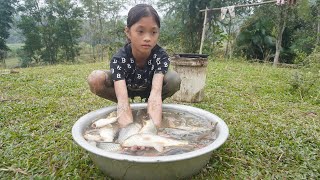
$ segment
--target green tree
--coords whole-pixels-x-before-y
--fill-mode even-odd
[[[272,35],[272,31],[274,24],[270,20],[265,18],[261,18],[257,16],[253,16],[247,20],[242,26],[241,31],[237,38],[236,43],[236,51],[238,54],[246,56],[249,59],[258,59],[266,61],[269,61],[270,58],[274,56],[275,48],[275,39]]]
[[[86,22],[86,26],[84,26],[84,30],[88,38],[87,38],[92,48],[93,58],[103,60],[104,54],[105,49],[111,50],[117,47],[119,43],[118,40],[118,37],[113,36],[116,34],[122,33],[120,37],[125,37],[123,33],[124,29],[124,25],[123,21],[119,15],[119,12],[123,5],[125,1],[121,0],[81,0],[81,3],[84,5]],[[118,30],[121,25],[121,31]],[[122,38],[123,42],[124,38]]]
[[[219,8],[231,5],[243,4],[251,1],[247,0],[225,1],[214,0],[160,0],[158,5],[162,10],[166,11],[165,22],[176,23],[174,29],[178,32],[173,32],[167,37],[173,37],[172,42],[180,44],[183,51],[191,53],[196,53],[199,51],[203,25],[204,17],[204,13],[201,13],[200,10],[213,8]],[[209,27],[206,38],[205,43],[208,43],[204,46],[211,47],[218,42],[212,42],[215,41],[219,41],[227,37],[222,35],[222,28],[227,29],[226,27],[229,26],[229,23],[225,23],[219,20],[220,12],[214,11],[216,12],[210,11],[208,18],[209,20]],[[241,14],[247,12],[247,8],[237,10],[237,14]],[[212,33],[219,33],[216,36]],[[178,34],[178,36],[174,35]]]
[[[5,63],[5,59],[6,55],[9,50],[8,46],[6,44],[6,40],[9,36],[9,30],[11,27],[12,20],[14,12],[15,11],[14,6],[15,0],[0,0],[0,62],[3,67],[6,67]]]
[[[74,61],[76,56],[79,54],[78,39],[80,36],[80,28],[82,13],[82,9],[76,6],[76,4],[71,2],[71,0],[47,0],[40,6],[39,1],[31,0],[25,0],[25,3],[20,8],[21,16],[21,20],[18,25],[25,37],[25,43],[22,55],[23,65],[26,65],[32,62],[38,63],[42,61],[46,63],[53,64],[63,60]]]
[[[273,61],[275,65],[279,63],[293,63],[297,53],[304,52],[302,53],[310,54],[317,43],[317,12],[318,14],[316,3],[311,3],[308,1],[300,1],[294,5],[277,6],[275,5],[263,6],[255,9],[251,18],[248,18],[242,26],[240,33],[237,39],[237,49],[243,53],[247,57]]]
[[[79,8],[73,3],[69,1],[63,0],[58,0],[54,2],[55,11],[57,14],[59,18],[58,18],[56,23],[57,29],[58,29],[56,33],[57,35],[57,40],[60,48],[63,53],[60,55],[68,61],[75,61],[75,57],[80,54],[79,53],[78,40],[81,36],[81,24],[82,20],[81,18],[83,15],[83,10]]]

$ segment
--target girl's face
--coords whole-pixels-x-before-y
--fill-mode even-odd
[[[130,27],[130,30],[127,26],[125,30],[127,36],[130,40],[133,53],[134,54],[144,56],[149,56],[151,52],[151,51],[157,43],[159,35],[159,28],[156,22],[153,17],[149,16],[150,17],[144,17]]]

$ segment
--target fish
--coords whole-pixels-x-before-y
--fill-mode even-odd
[[[112,117],[108,118],[103,118],[96,121],[91,124],[92,128],[100,128],[109,124],[111,124],[117,121],[118,117]]]
[[[143,127],[140,124],[136,123],[131,123],[125,127],[120,129],[117,141],[118,143],[122,143],[123,141],[127,139],[133,135],[137,134],[140,130]]]
[[[84,134],[84,138],[88,141],[97,141],[95,142],[101,141],[101,136],[97,134]]]
[[[117,126],[114,126],[114,127],[110,124],[107,125],[99,129],[99,135],[100,135],[103,142],[113,142],[115,136],[118,130]]]
[[[120,143],[121,143],[133,135],[138,134],[157,134],[157,128],[154,123],[152,119],[148,119],[150,120],[143,121],[143,126],[138,123],[132,123],[125,127],[121,129],[120,129],[118,138],[117,142]]]
[[[208,127],[204,127],[186,126],[182,126],[165,128],[161,129],[162,132],[176,139],[184,139],[192,142],[196,142],[201,140],[209,136],[213,136],[215,132],[217,124],[217,122],[213,125]]]
[[[158,151],[163,153],[164,147],[177,146],[181,146],[188,145],[188,141],[177,140],[160,136],[158,135],[146,133],[139,133],[131,136],[122,142],[121,145],[123,147],[132,147],[136,146],[141,147],[152,147],[156,149]]]
[[[193,147],[189,146],[191,147],[177,147],[169,148],[157,155],[159,156],[163,156],[174,155],[186,153],[191,151],[195,148],[192,146]]]
[[[107,142],[99,142],[101,143],[97,143],[96,146],[97,147],[104,150],[111,152],[117,152],[122,150],[122,148],[120,144],[119,143]]]
[[[154,123],[152,119],[148,120],[143,122],[144,125],[143,126],[138,133],[142,134],[141,133],[157,134],[158,130],[157,132],[157,128]]]
[[[113,142],[114,138],[115,138],[117,133],[118,133],[118,126],[115,125],[113,126],[110,124],[107,125],[102,127],[103,128],[94,129],[90,129],[84,132],[84,138],[89,141],[104,142]]]

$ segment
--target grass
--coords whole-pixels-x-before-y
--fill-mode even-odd
[[[194,103],[189,105],[201,108],[216,114],[226,122],[231,133],[225,144],[213,153],[209,163],[196,175],[191,179],[320,179],[320,162],[319,158],[320,136],[319,122],[320,118],[320,107],[317,99],[302,99],[290,91],[289,81],[294,69],[276,68],[264,65],[241,62],[209,61],[204,100],[200,103]],[[49,179],[53,178],[64,179],[103,179],[104,175],[99,171],[90,159],[87,153],[73,142],[71,132],[72,127],[76,120],[90,111],[114,104],[90,93],[86,80],[87,75],[94,69],[103,69],[109,66],[106,62],[78,65],[60,65],[20,69],[18,74],[8,74],[0,76],[0,163],[0,179],[22,179],[31,178]],[[169,99],[164,103],[179,103]]]
[[[19,66],[20,64],[19,58],[15,57],[13,57],[5,59],[6,63],[6,69],[11,69]]]

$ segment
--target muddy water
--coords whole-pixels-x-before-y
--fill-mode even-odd
[[[216,139],[217,133],[215,127],[217,125],[201,116],[185,112],[176,111],[167,109],[163,109],[163,113],[162,126],[158,130],[158,135],[164,137],[184,141],[188,141],[188,145],[178,146],[166,147],[163,152],[158,152],[153,148],[149,148],[146,150],[141,150],[133,151],[128,148],[122,148],[119,144],[115,143],[117,138],[116,134],[114,142],[109,143],[101,142],[89,142],[97,147],[105,150],[124,154],[142,156],[163,156],[180,154],[196,150],[204,147],[212,143]],[[148,120],[148,117],[146,109],[137,109],[132,111],[133,113],[134,121],[142,125],[143,121]],[[114,127],[118,126],[117,121],[111,125]],[[92,131],[91,126],[87,131]]]

